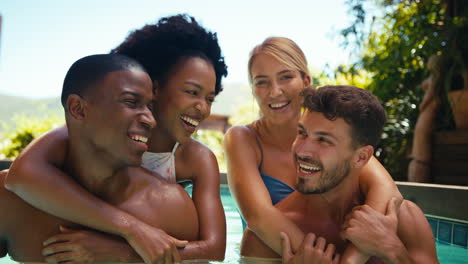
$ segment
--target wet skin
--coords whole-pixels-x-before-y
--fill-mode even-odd
[[[149,152],[170,152],[176,142],[181,143],[175,153],[176,181],[189,181],[193,183],[192,198],[199,216],[200,236],[198,240],[190,242],[181,252],[183,259],[202,259],[223,260],[226,242],[226,222],[223,208],[221,203],[219,189],[219,170],[216,158],[211,150],[191,137],[200,123],[210,115],[212,104],[215,98],[215,91],[216,77],[214,69],[210,62],[198,57],[186,57],[181,59],[173,67],[164,83],[154,82],[155,90],[155,101],[153,112],[158,124],[152,132],[149,144]]]
[[[303,232],[313,233],[324,238],[326,242],[335,245],[337,253],[342,254],[348,243],[346,239],[350,240],[361,250],[370,256],[377,256],[381,259],[373,257],[366,263],[382,263],[386,261],[393,263],[437,263],[434,241],[429,225],[422,211],[414,204],[408,201],[403,202],[398,214],[393,203],[397,200],[393,199],[389,202],[386,213],[382,214],[372,209],[368,205],[358,206],[364,203],[364,196],[360,189],[359,182],[359,175],[373,153],[370,146],[351,147],[351,128],[343,119],[338,118],[334,121],[329,120],[320,113],[306,111],[300,120],[298,134],[293,145],[293,151],[296,157],[296,169],[298,181],[298,188],[301,192],[296,191],[274,206],[300,227]],[[250,230],[246,230],[242,243],[241,251],[246,255],[274,258],[280,257],[268,247]],[[345,167],[350,168],[345,170],[339,169]],[[305,263],[312,261],[306,259]]]
[[[219,171],[215,156],[207,147],[189,137],[194,129],[180,118],[189,117],[201,121],[209,115],[211,103],[214,97],[214,90],[216,77],[212,65],[203,59],[189,57],[183,59],[176,64],[165,83],[153,82],[158,102],[153,105],[153,113],[161,113],[155,117],[159,125],[153,129],[148,144],[148,151],[165,152],[172,150],[176,140],[182,143],[175,152],[177,180],[191,180],[194,185],[192,198],[197,210],[200,234],[198,240],[192,241],[187,245],[180,252],[183,259],[207,259],[220,260],[224,258],[226,235],[225,218],[219,194]],[[121,223],[111,216],[119,215],[118,219],[129,219],[126,215],[93,196],[75,184],[70,182],[67,176],[56,168],[63,165],[63,157],[53,158],[52,154],[56,148],[64,148],[68,141],[68,136],[63,127],[49,134],[48,140],[42,140],[35,143],[35,153],[26,151],[23,158],[15,163],[25,169],[15,169],[16,192],[21,193],[23,198],[34,201],[40,198],[48,201],[47,207],[35,204],[43,210],[51,211],[78,222],[90,225],[100,230],[106,230],[112,228],[110,232],[123,236],[131,243],[131,239],[139,238],[139,243],[133,242],[132,246],[137,246],[144,255],[151,257],[146,253],[159,249],[150,241],[158,237],[159,231],[145,229],[142,233],[138,219],[130,219],[131,225]],[[67,205],[60,201],[73,200],[74,204],[83,208],[79,216],[75,211],[69,210]],[[44,185],[34,185],[34,189],[26,182],[37,182],[37,178],[48,179],[56,186]],[[101,219],[91,223],[87,219]],[[68,190],[60,193],[56,190]],[[70,198],[71,193],[78,194]],[[135,232],[140,235],[135,236]]]
[[[297,249],[302,242],[305,236],[299,225],[287,218],[278,208],[274,207],[267,189],[259,173],[260,162],[262,162],[262,172],[293,187],[296,185],[296,170],[291,147],[296,137],[298,123],[301,113],[301,103],[300,92],[310,84],[310,76],[280,62],[271,56],[264,53],[259,53],[253,58],[251,69],[253,92],[261,111],[261,115],[259,119],[248,125],[250,130],[243,126],[232,127],[225,135],[224,144],[228,165],[228,180],[231,192],[235,198],[241,212],[249,227],[257,237],[261,241],[278,253],[281,253],[281,245],[280,232],[287,232],[290,237],[292,248]],[[366,195],[366,203],[383,211],[389,199],[393,196],[400,196],[396,186],[388,173],[377,160],[373,159],[362,173],[361,188]],[[261,256],[255,254],[255,247],[241,246],[241,255],[248,256]],[[257,141],[251,130],[256,132],[262,147],[262,151],[258,146]]]
[[[144,138],[150,136],[150,129],[156,125],[150,109],[153,103],[152,83],[148,75],[143,72],[131,70],[111,72],[96,84],[96,88],[80,96],[71,94],[67,102],[67,123],[69,130],[69,144],[62,144],[50,154],[60,163],[63,171],[70,174],[89,191],[128,213],[143,220],[146,224],[159,228],[164,228],[169,234],[192,240],[198,237],[198,217],[192,201],[185,191],[179,185],[169,185],[149,172],[140,168],[128,168],[126,166],[140,164],[142,154],[147,148]],[[16,261],[41,262],[45,259],[42,255],[43,242],[52,235],[58,233],[60,224],[74,225],[31,207],[12,193],[3,188],[6,172],[2,172],[0,195],[0,207],[2,211],[15,212],[0,220],[0,252],[8,252]],[[137,254],[119,238],[109,236],[102,239],[114,249],[102,258],[114,261],[125,261],[140,260]],[[155,217],[153,207],[168,217],[167,218]],[[46,142],[51,139],[49,134],[37,140]],[[25,219],[34,219],[33,223],[22,224]],[[59,256],[63,250],[50,250]],[[53,246],[67,247],[66,243],[60,243]]]

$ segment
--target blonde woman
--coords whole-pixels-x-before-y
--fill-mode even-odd
[[[233,127],[226,133],[224,143],[228,166],[228,179],[231,192],[236,201],[243,219],[249,229],[244,233],[244,240],[249,232],[253,232],[261,241],[271,248],[271,252],[258,250],[241,246],[241,255],[249,257],[278,258],[281,251],[280,232],[284,232],[289,236],[293,250],[298,250],[306,234],[287,216],[283,214],[274,206],[295,190],[296,174],[291,147],[296,137],[302,102],[300,92],[311,84],[311,79],[307,66],[307,61],[301,49],[292,40],[282,37],[270,37],[252,50],[248,65],[249,80],[261,113],[260,118],[247,125]],[[385,212],[387,202],[393,197],[402,197],[389,174],[376,159],[372,158],[360,177],[360,189],[365,197],[366,204],[381,212]],[[348,246],[342,260],[358,260],[363,263],[369,258],[361,254],[352,246]]]

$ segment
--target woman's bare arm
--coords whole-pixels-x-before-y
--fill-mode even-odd
[[[225,154],[227,158],[229,187],[233,196],[236,201],[241,213],[248,224],[248,228],[254,232],[262,241],[277,253],[281,255],[281,241],[280,232],[284,232],[289,236],[293,250],[297,250],[305,237],[303,232],[290,220],[272,205],[272,201],[259,173],[258,169],[256,149],[257,144],[251,133],[244,127],[233,127],[225,135],[224,142]]]
[[[184,167],[187,166],[192,176],[193,185],[192,198],[198,214],[199,224],[199,240],[189,242],[180,252],[182,260],[189,259],[202,259],[223,261],[226,247],[226,219],[220,197],[220,180],[218,164],[213,152],[198,142],[194,141],[185,146],[180,146],[188,149],[184,149]],[[177,166],[181,165],[178,161]]]

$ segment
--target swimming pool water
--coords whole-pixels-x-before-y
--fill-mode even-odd
[[[443,243],[437,242],[436,243],[436,247],[439,260],[441,264],[464,264],[468,263],[468,249],[453,245],[448,245]]]
[[[235,202],[231,196],[227,186],[221,186],[221,197],[226,216],[227,226],[227,243],[226,254],[224,263],[232,264],[239,263],[240,243],[242,236],[242,225],[239,214],[237,211]],[[441,264],[468,264],[468,249],[456,246],[437,242],[436,245],[438,257]],[[0,264],[17,264],[7,257],[0,259]],[[190,188],[187,188],[189,193],[191,192]],[[211,262],[214,263],[221,263],[219,262]]]

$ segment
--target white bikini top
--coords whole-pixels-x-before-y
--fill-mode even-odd
[[[175,158],[174,154],[179,144],[177,141],[173,148],[172,152],[155,153],[151,152],[145,152],[142,157],[142,167],[147,169],[160,175],[170,183],[176,183],[175,162]]]

